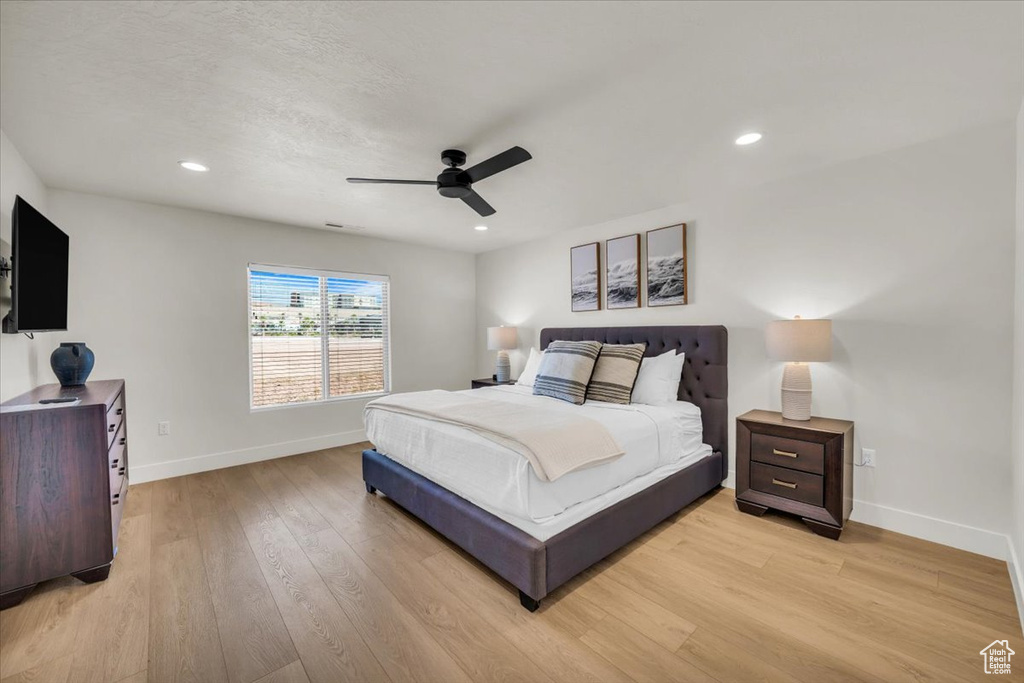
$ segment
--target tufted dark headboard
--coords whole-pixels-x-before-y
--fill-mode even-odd
[[[621,344],[648,342],[646,356],[656,356],[670,349],[682,350],[686,355],[679,391],[679,399],[693,403],[701,408],[704,442],[723,455],[727,455],[728,435],[728,387],[727,364],[728,333],[724,326],[658,326],[579,328],[545,328],[541,330],[541,350],[546,349],[549,343],[556,340],[570,340],[574,341],[593,340],[604,343]],[[724,456],[723,461],[726,475],[728,458]]]

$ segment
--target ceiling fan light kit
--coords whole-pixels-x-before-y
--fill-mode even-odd
[[[441,160],[448,168],[444,169],[435,181],[387,179],[347,178],[350,183],[402,184],[413,185],[434,185],[441,196],[460,199],[482,216],[489,216],[497,212],[472,188],[472,184],[529,160],[533,157],[523,148],[515,146],[468,169],[459,168],[466,163],[466,154],[461,150],[452,149],[444,150],[441,154]]]

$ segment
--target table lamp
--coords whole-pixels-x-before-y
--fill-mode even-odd
[[[787,362],[784,372],[781,389],[782,405],[782,416],[786,419],[806,421],[810,419],[812,390],[809,362],[830,361],[832,352],[831,333],[831,320],[820,319],[804,320],[798,316],[792,320],[780,320],[769,323],[766,330],[766,341],[767,353],[770,358]]]
[[[487,328],[488,350],[498,350],[496,365],[495,379],[499,382],[508,382],[510,378],[510,363],[507,350],[517,348],[517,328],[501,326]]]

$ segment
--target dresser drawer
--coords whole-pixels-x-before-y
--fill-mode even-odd
[[[121,487],[116,495],[111,495],[111,515],[112,549],[115,556],[117,552],[117,540],[119,528],[125,506],[128,493],[128,484],[127,477],[125,477]]]
[[[760,463],[753,461],[750,465],[750,488],[758,491],[817,506],[823,505],[823,477],[821,476]]]
[[[751,452],[750,456],[752,460],[768,464],[820,475],[824,474],[824,444],[763,434],[751,434]]]
[[[120,490],[124,482],[127,469],[127,450],[125,430],[123,427],[117,432],[115,439],[108,452],[108,461],[110,485],[109,490],[112,495]]]
[[[113,442],[110,446],[108,452],[108,465],[111,470],[116,470],[125,467],[127,463],[127,443],[126,430],[121,428],[117,433]]]
[[[124,395],[122,391],[118,396],[108,410],[106,417],[108,437],[108,445],[112,444],[120,426],[123,421],[124,407]]]
[[[110,479],[110,490],[112,494],[118,492],[119,492],[125,481],[125,475],[124,470],[119,469],[115,469],[110,471],[109,481]]]
[[[111,493],[110,502],[112,506],[118,506],[123,503],[123,498],[127,488],[124,478],[122,476],[120,488]]]
[[[110,484],[109,489],[112,494],[119,491],[124,483],[126,476],[126,467],[121,460],[116,467],[109,470],[109,478]]]

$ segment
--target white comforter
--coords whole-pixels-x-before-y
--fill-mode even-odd
[[[545,482],[554,481],[568,473],[610,461],[623,455],[623,451],[600,422],[572,413],[559,412],[520,402],[487,400],[478,393],[431,390],[388,395],[369,402],[365,407],[364,420],[378,410],[450,425],[473,432],[499,445],[514,451],[529,461],[536,475]]]
[[[699,407],[681,401],[668,406],[620,405],[592,402],[577,406],[547,397],[534,396],[529,387],[504,386],[471,390],[475,394],[490,400],[515,402],[588,417],[603,424],[626,453],[614,461],[567,474],[553,482],[543,482],[536,476],[527,460],[515,452],[466,429],[403,414],[375,411],[366,416],[367,436],[379,452],[474,503],[488,510],[542,523],[576,504],[602,495],[656,469],[700,453],[701,457],[711,453],[711,448],[703,444]]]

